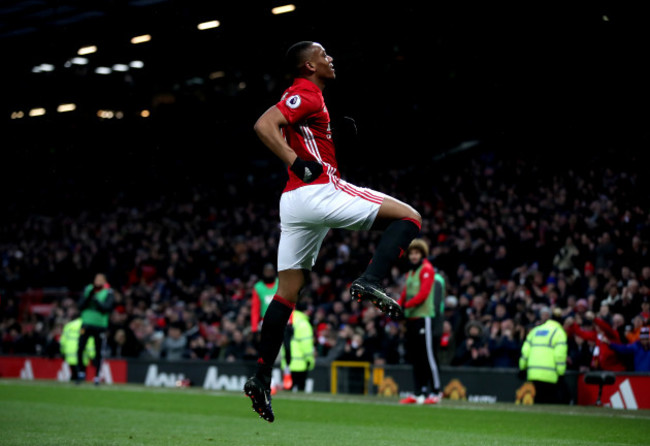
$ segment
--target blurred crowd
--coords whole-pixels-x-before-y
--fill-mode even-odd
[[[523,339],[546,311],[562,322],[569,336],[569,370],[634,370],[634,359],[607,349],[608,343],[629,344],[638,340],[643,326],[650,323],[650,219],[644,165],[631,158],[616,164],[608,157],[572,161],[541,156],[505,155],[495,152],[472,152],[383,172],[360,168],[347,180],[382,191],[413,205],[424,216],[421,237],[430,245],[432,265],[447,278],[444,331],[439,358],[441,365],[516,367]],[[119,194],[106,206],[81,212],[29,213],[0,224],[0,354],[57,355],[61,326],[76,316],[78,295],[96,272],[106,273],[117,300],[111,316],[106,348],[109,357],[240,361],[257,359],[258,334],[251,326],[251,292],[266,263],[275,263],[279,226],[277,204],[283,181],[282,175],[233,176],[225,186],[195,186],[159,197],[137,200]],[[352,300],[347,288],[369,261],[379,234],[331,230],[302,296],[302,305],[313,323],[318,361],[350,359],[392,364],[407,363],[403,322],[385,317],[373,307]],[[46,300],[48,311],[35,311],[23,301],[26,291],[44,288],[66,290]],[[397,263],[385,286],[397,298],[403,287],[407,263]]]

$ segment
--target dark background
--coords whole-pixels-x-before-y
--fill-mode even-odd
[[[549,2],[524,2],[517,6],[494,5],[489,2],[401,2],[397,4],[333,1],[295,1],[296,12],[274,17],[269,10],[283,2],[129,1],[9,1],[0,2],[1,93],[0,126],[1,135],[2,203],[8,215],[103,206],[117,195],[135,200],[184,190],[202,184],[217,188],[237,185],[251,175],[282,183],[283,167],[258,141],[251,129],[257,117],[277,100],[290,81],[282,74],[282,59],[287,46],[299,40],[318,40],[333,57],[338,79],[324,91],[337,139],[339,163],[344,177],[354,180],[361,171],[418,165],[436,174],[436,159],[462,145],[517,154],[528,152],[542,154],[552,169],[595,156],[611,157],[612,163],[623,163],[631,154],[642,159],[648,145],[648,27],[639,11],[607,1],[571,5]],[[93,73],[96,66],[142,60],[145,68],[104,76]],[[64,67],[81,46],[94,44],[99,48],[86,66]],[[10,119],[14,111],[28,112],[32,107],[46,107],[45,117]],[[122,110],[123,119],[99,119],[98,109]],[[196,24],[211,19],[221,20],[220,28],[198,32]],[[129,43],[132,36],[151,33],[152,41],[137,46]],[[44,62],[55,65],[53,72],[32,73],[32,68]],[[57,104],[75,102],[76,111],[56,114]],[[141,109],[151,110],[149,119],[138,116]],[[223,77],[210,79],[211,72],[223,71]],[[354,118],[356,133],[346,117]]]

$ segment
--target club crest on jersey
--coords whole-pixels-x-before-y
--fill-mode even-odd
[[[285,103],[287,107],[292,108],[290,109],[295,109],[299,107],[301,103],[301,97],[298,95],[293,95],[286,99]]]

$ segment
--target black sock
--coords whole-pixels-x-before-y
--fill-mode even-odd
[[[284,338],[286,326],[294,308],[295,304],[277,295],[276,294],[268,307],[264,315],[261,331],[260,357],[258,360],[258,369],[256,375],[268,388],[270,385],[272,368],[282,345]]]
[[[403,255],[411,241],[417,236],[420,230],[420,226],[416,221],[409,219],[395,220],[388,226],[382,235],[374,255],[363,276],[373,280],[381,281],[388,276],[392,265],[397,259]]]

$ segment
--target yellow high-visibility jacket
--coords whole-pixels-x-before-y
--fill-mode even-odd
[[[315,363],[314,338],[313,329],[307,315],[294,309],[292,316],[293,335],[290,342],[291,355],[291,361],[289,365],[289,370],[293,372],[303,372],[314,369]],[[281,349],[281,365],[284,370],[287,364],[285,358],[284,344]]]
[[[60,339],[60,350],[66,362],[71,366],[78,365],[78,361],[77,354],[78,350],[80,333],[82,324],[81,318],[77,318],[69,322],[64,325]],[[88,365],[91,359],[95,357],[95,349],[94,340],[91,336],[88,340],[83,357],[84,364]]]
[[[531,330],[526,339],[522,347],[519,365],[520,370],[527,370],[527,379],[531,381],[539,381],[551,383],[557,383],[559,376],[563,376],[566,370],[567,348],[567,336],[562,326],[556,321],[550,319]]]

